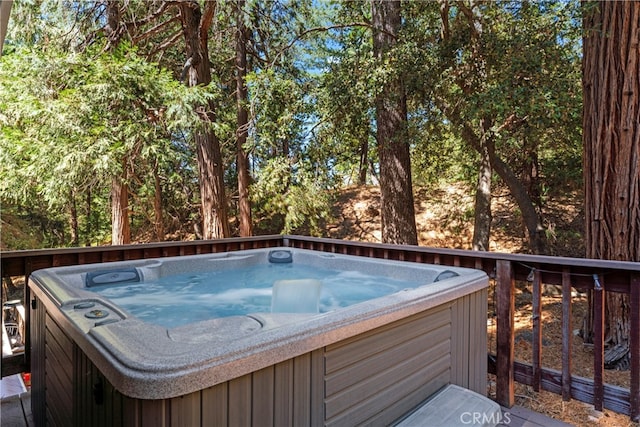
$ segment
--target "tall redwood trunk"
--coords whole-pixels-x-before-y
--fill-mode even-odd
[[[221,238],[230,236],[228,223],[227,204],[224,183],[224,170],[219,139],[213,130],[209,129],[199,130],[194,135],[197,157],[203,225],[202,234],[204,239]],[[186,81],[189,86],[208,85],[211,81],[211,67],[208,54],[208,32],[215,8],[215,2],[205,3],[206,10],[203,16],[199,2],[192,0],[179,3],[180,13],[186,45],[186,51],[187,61],[185,65]],[[214,105],[201,106],[202,113],[201,118],[206,122],[205,126],[215,121]]]
[[[121,176],[112,177],[111,198],[112,228],[112,240],[110,244],[115,245],[130,244],[130,239],[129,207],[128,202],[129,190],[126,182],[127,176],[127,162],[123,159],[121,160],[122,168]],[[121,35],[120,26],[120,5],[118,1],[114,0],[110,0],[106,2],[107,8],[107,24],[105,30],[108,37],[108,48],[113,51],[117,46],[120,40]]]
[[[383,83],[382,89],[376,98],[376,115],[377,135],[380,169],[382,233],[382,241],[386,243],[407,244],[417,245],[417,235],[412,184],[410,156],[408,138],[406,96],[402,76],[398,73]],[[373,36],[373,51],[378,64],[383,66],[397,43],[397,38],[401,25],[401,1],[372,0]]]
[[[121,245],[130,243],[130,230],[128,206],[128,187],[124,179],[126,179],[126,174],[124,172],[122,178],[116,177],[112,178],[111,200],[112,210],[112,245]]]
[[[640,261],[640,30],[640,3],[632,1],[601,1],[596,4],[588,3],[584,20],[585,36],[583,42],[583,94],[584,98],[583,131],[583,160],[585,195],[585,226],[586,256],[592,258],[631,261]],[[610,349],[617,349],[608,354],[621,354],[620,348],[628,348],[630,323],[628,296],[611,293],[606,294],[606,342]],[[591,318],[586,318],[583,330],[583,338],[588,341],[592,337]],[[605,355],[605,363],[625,367],[629,358],[628,353],[616,362]]]
[[[248,92],[245,80],[247,73],[247,48],[248,32],[244,22],[244,18],[243,13],[245,0],[238,0],[236,14],[237,25],[236,34],[236,75],[237,125],[238,127],[236,132],[237,146],[237,158],[238,190],[239,198],[238,202],[239,214],[239,232],[240,236],[251,236],[253,232],[252,226],[251,207],[249,195],[250,175],[248,154],[245,148],[248,132],[249,120],[249,116],[247,108],[248,100]]]
[[[222,159],[218,141],[212,131],[199,131],[195,137],[198,166],[202,215],[203,222],[202,227],[202,233],[203,239],[211,239],[228,237],[230,233],[227,218],[227,213],[226,200],[222,172]],[[212,141],[215,141],[219,148],[216,150]]]
[[[5,0],[0,3],[0,56],[2,56],[3,45],[6,35],[8,27],[8,23],[13,1],[14,0]]]

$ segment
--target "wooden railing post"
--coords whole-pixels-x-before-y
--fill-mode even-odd
[[[571,396],[572,346],[573,331],[572,320],[572,299],[571,278],[569,269],[565,267],[562,273],[562,362],[562,395],[563,401],[569,401]]]
[[[630,418],[637,423],[640,419],[640,328],[636,327],[640,324],[640,273],[632,273],[630,280],[630,312],[631,325],[636,325],[630,328],[630,350],[631,354],[630,393]]]
[[[514,324],[515,302],[515,286],[514,275],[511,262],[504,260],[498,260],[496,265],[497,327],[496,382],[496,401],[501,405],[509,408],[513,406],[515,402],[514,395]]]
[[[539,392],[541,388],[542,360],[542,300],[541,302],[542,294],[541,272],[536,269],[533,274],[532,295],[532,327],[533,331],[532,346],[533,353],[532,357],[533,379],[533,387],[534,391]]]
[[[600,278],[594,274],[594,288],[593,292],[594,310],[593,343],[594,341],[594,376],[593,401],[594,409],[598,411],[602,411],[604,402],[604,387],[603,383],[604,361],[605,311],[605,292],[602,286]]]

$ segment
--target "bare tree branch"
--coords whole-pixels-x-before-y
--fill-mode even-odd
[[[325,32],[334,29],[344,28],[359,27],[372,28],[372,24],[365,22],[354,22],[352,23],[344,24],[340,24],[324,27],[316,27],[308,29],[302,32],[295,37],[282,49],[277,53],[275,57],[271,63],[273,65],[283,53],[292,47],[295,43],[299,41],[307,35],[311,33],[318,32]]]
[[[173,6],[178,2],[174,1],[163,1],[158,9],[154,12],[139,20],[132,21],[124,24],[128,27],[136,27],[143,26],[155,20],[165,12],[169,7]]]
[[[152,57],[154,55],[159,52],[161,52],[168,48],[172,46],[177,42],[179,41],[182,35],[182,29],[179,29],[173,33],[171,37],[151,51],[148,55],[148,57]]]
[[[135,45],[147,38],[157,34],[167,26],[174,22],[179,21],[179,16],[174,16],[169,19],[153,27],[141,34],[131,39]]]

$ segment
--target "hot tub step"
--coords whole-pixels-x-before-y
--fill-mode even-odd
[[[502,415],[500,406],[490,399],[475,392],[456,385],[447,385],[416,410],[398,423],[395,427],[453,427],[457,426],[494,427],[500,424]]]

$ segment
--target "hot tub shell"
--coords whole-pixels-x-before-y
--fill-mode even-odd
[[[143,425],[164,426],[203,425],[318,426],[386,425],[401,417],[446,384],[456,384],[485,395],[487,367],[486,325],[488,277],[481,271],[325,253],[300,249],[278,248],[292,253],[294,262],[304,262],[335,269],[358,270],[399,278],[420,278],[426,285],[323,314],[274,314],[266,313],[211,320],[171,329],[142,322],[85,286],[87,273],[136,267],[145,278],[213,268],[217,265],[232,266],[267,261],[269,249],[46,269],[31,274],[32,409],[37,425]],[[432,280],[445,270],[452,270],[460,275],[437,283]],[[84,316],[90,310],[105,310],[110,315],[102,320]]]

